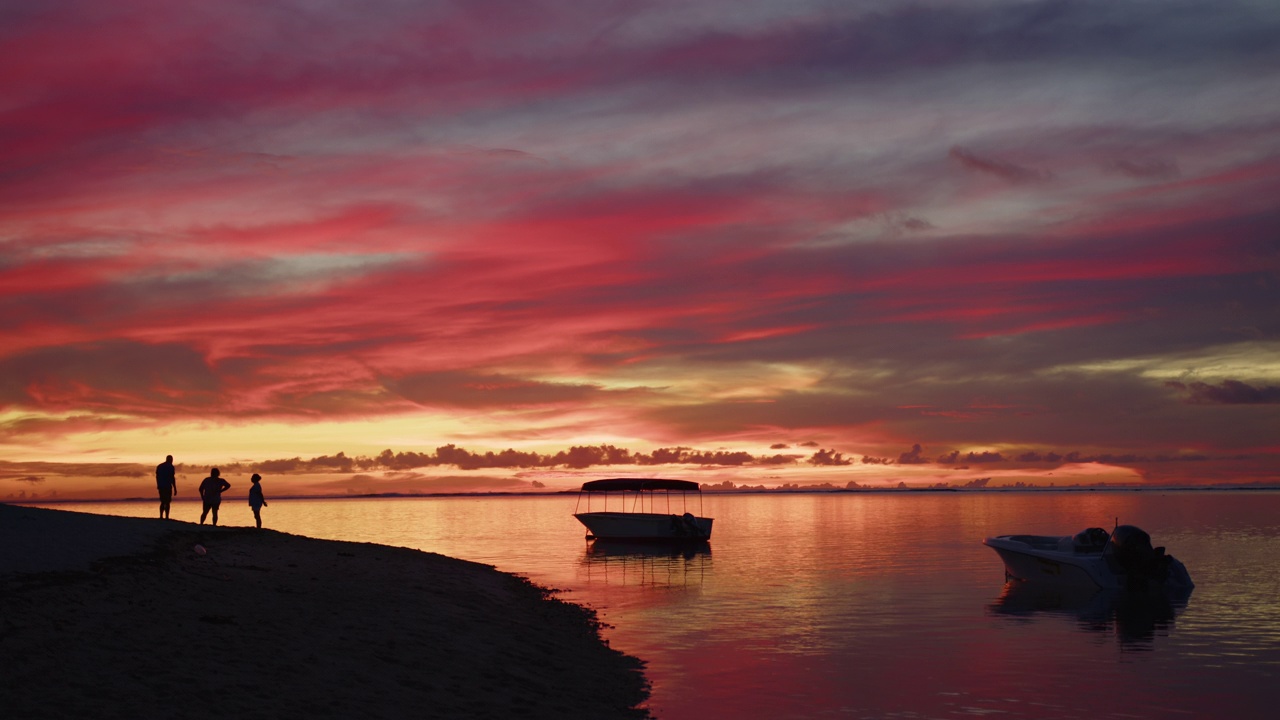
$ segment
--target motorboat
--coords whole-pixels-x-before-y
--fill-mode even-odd
[[[587,539],[646,541],[706,542],[711,536],[713,518],[702,517],[702,491],[696,482],[668,479],[642,478],[612,478],[585,482],[581,489],[574,515],[587,529]],[[697,516],[688,508],[693,497],[697,499]]]
[[[982,543],[994,550],[1004,563],[1007,578],[1040,583],[1091,585],[1098,588],[1131,590],[1157,588],[1174,588],[1191,589],[1194,585],[1184,565],[1160,547],[1152,547],[1149,534],[1133,525],[1117,525],[1111,533],[1101,528],[1090,528],[1069,536],[1007,535],[985,538]]]

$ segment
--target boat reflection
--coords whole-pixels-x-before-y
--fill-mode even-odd
[[[580,565],[588,582],[612,585],[664,587],[684,587],[701,585],[705,575],[710,572],[711,551],[709,542],[682,543],[677,545],[597,539],[586,546]]]
[[[1038,614],[1061,617],[1075,621],[1079,629],[1089,632],[1115,633],[1123,648],[1136,650],[1151,649],[1151,642],[1157,635],[1166,636],[1173,627],[1176,615],[1185,608],[1191,593],[1190,589],[1173,592],[1135,592],[1119,590],[1047,586],[1012,580],[1005,584],[1001,595],[988,607],[992,613],[1017,618],[1029,618]]]

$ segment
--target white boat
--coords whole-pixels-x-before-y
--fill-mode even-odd
[[[582,485],[574,515],[587,529],[587,538],[611,540],[703,542],[709,540],[714,519],[701,516],[701,491],[697,483],[682,480],[640,478],[615,478],[590,481]],[[697,497],[697,516],[687,508],[692,497]],[[610,510],[611,503],[618,509]],[[582,511],[585,498],[586,511]]]
[[[994,549],[1004,563],[1007,577],[1018,580],[1071,585],[1090,585],[1104,589],[1190,588],[1195,587],[1184,565],[1159,547],[1152,548],[1149,534],[1134,526],[1119,524],[1111,534],[1101,528],[1091,528],[1071,536],[1008,535],[985,538],[982,543]]]

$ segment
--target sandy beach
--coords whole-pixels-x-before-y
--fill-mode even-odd
[[[403,548],[319,540],[252,528],[216,528],[183,522],[101,516],[0,504],[0,702],[6,717],[251,718],[358,717],[381,718],[645,718],[646,685],[641,662],[606,646],[591,611],[559,600],[525,580],[483,565]]]

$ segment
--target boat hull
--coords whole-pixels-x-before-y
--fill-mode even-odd
[[[697,517],[690,514],[678,515],[651,513],[605,512],[586,512],[573,515],[587,528],[589,537],[599,539],[643,541],[670,541],[697,542],[709,540],[714,519]]]
[[[1040,547],[1007,536],[984,539],[983,543],[994,550],[1001,558],[1008,576],[1019,580],[1068,585],[1085,585],[1107,589],[1120,588],[1122,581],[1109,568],[1104,557],[1100,553],[1086,554],[1047,548],[1047,542]],[[1052,538],[1041,538],[1046,541]]]

